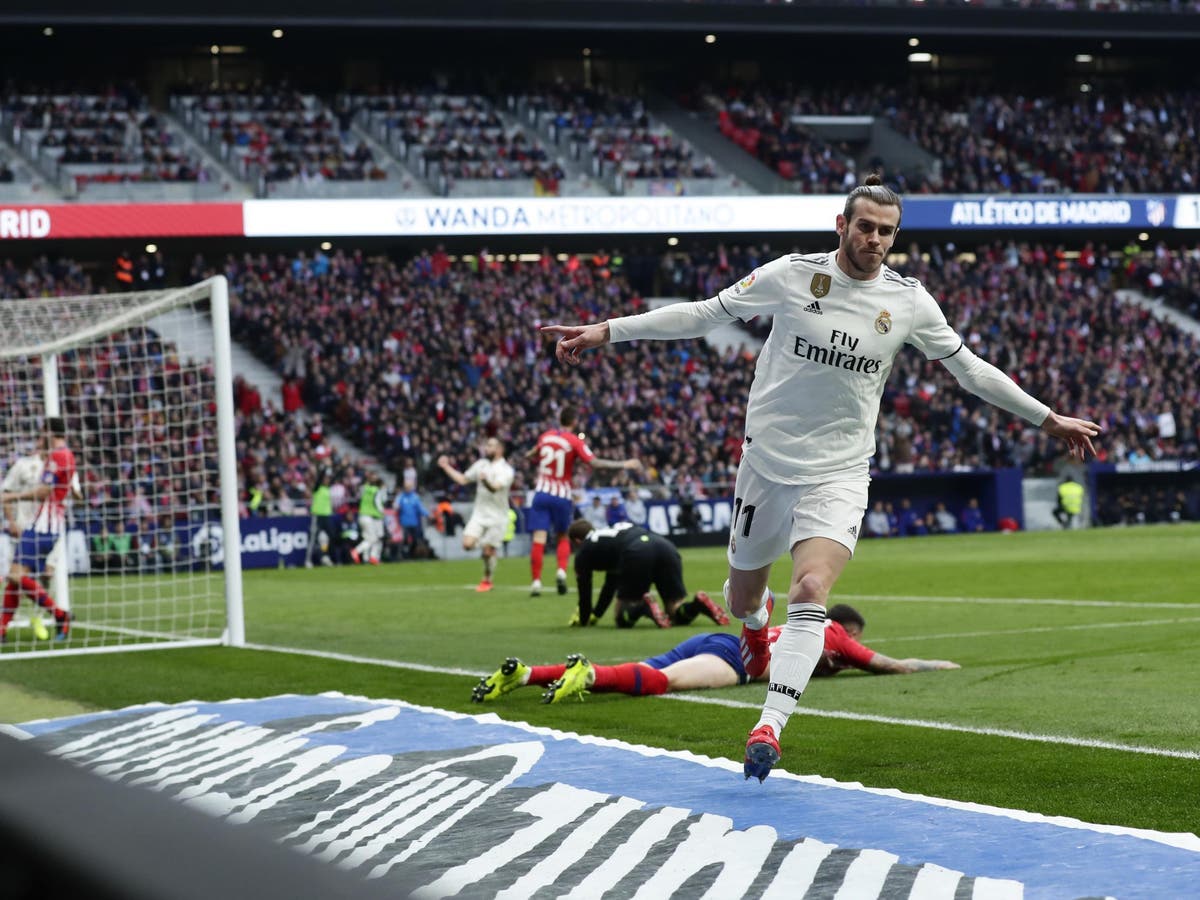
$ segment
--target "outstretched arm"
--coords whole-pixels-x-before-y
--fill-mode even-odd
[[[1065,442],[1071,457],[1083,461],[1089,453],[1094,456],[1096,452],[1091,440],[1101,432],[1100,426],[1090,421],[1058,415],[1017,386],[1004,372],[977,356],[964,345],[956,353],[940,361],[963,387],[993,405],[1019,416],[1040,427],[1050,435]]]
[[[680,339],[702,336],[717,324],[731,321],[736,317],[728,311],[717,297],[693,303],[676,303],[634,316],[622,317],[584,325],[548,325],[541,328],[542,332],[558,338],[555,352],[558,360],[573,365],[581,363],[581,352],[600,347],[607,343],[641,339]]]
[[[876,652],[867,664],[865,670],[875,674],[910,674],[918,672],[939,670],[960,669],[959,665],[951,661],[939,660],[927,660],[912,658],[897,660]]]
[[[616,469],[635,470],[640,471],[643,467],[641,461],[635,458],[631,458],[623,460],[612,460],[595,457],[588,464],[597,469]]]

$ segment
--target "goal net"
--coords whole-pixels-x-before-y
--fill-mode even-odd
[[[0,540],[0,573],[28,576],[18,586],[11,577],[4,583],[4,643],[0,645],[0,661],[55,652],[78,653],[223,643],[243,645],[240,546],[227,283],[221,275],[190,287],[135,293],[0,301],[0,454],[6,495],[43,483],[49,418],[62,418],[67,448],[74,454],[78,484],[68,493],[66,523],[57,539],[32,539],[42,501],[10,499],[2,505],[6,526]]]

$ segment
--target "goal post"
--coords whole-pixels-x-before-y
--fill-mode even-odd
[[[0,461],[8,493],[40,481],[47,418],[60,417],[66,425],[66,443],[75,458],[80,492],[68,500],[68,527],[45,559],[25,557],[19,535],[37,516],[38,501],[3,503],[4,531],[0,539],[0,576],[9,573],[14,559],[40,578],[41,591],[29,582],[4,582],[4,643],[0,645],[0,661],[43,656],[45,652],[82,653],[166,647],[245,643],[228,286],[223,275],[186,287],[153,291],[0,301]],[[69,626],[63,628],[54,609],[70,612]]]

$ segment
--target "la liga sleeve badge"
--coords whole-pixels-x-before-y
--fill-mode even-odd
[[[740,294],[749,289],[756,279],[757,275],[757,268],[734,286],[734,293]]]

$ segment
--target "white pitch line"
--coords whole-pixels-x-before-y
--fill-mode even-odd
[[[1057,598],[1010,598],[876,594],[844,594],[838,593],[836,600],[872,600],[902,602],[959,604],[1002,605],[1040,605],[1156,609],[1200,609],[1200,603],[1116,601],[1088,600]]]
[[[797,706],[795,714],[826,718],[871,722],[875,723],[1008,738],[1019,740],[1117,751],[1175,758],[1200,760],[1200,752],[1134,745],[1092,739],[1032,733],[987,727],[969,726],[919,719],[907,719],[870,714],[805,708]],[[668,694],[659,696],[663,699],[741,709],[760,710],[762,704],[753,704],[740,701],[686,694]]]
[[[1079,630],[1172,625],[1179,624],[1200,623],[1200,617],[1134,621],[1130,621],[1035,627],[1019,629],[899,636],[868,640],[871,645],[905,641],[925,641],[943,639],[971,638],[1044,633],[1054,633]]]
[[[1184,759],[1200,759],[1200,752],[1174,750],[1170,749],[1053,735],[1045,735],[985,727],[968,726],[920,719],[906,719],[854,712],[817,710],[797,707],[795,713],[803,715],[912,727],[1009,738],[1028,741],[1084,747]],[[245,644],[246,649],[283,653],[400,669],[459,676],[483,677],[491,673],[391,660],[362,657],[334,652],[256,644]],[[739,709],[760,710],[762,704],[688,694],[665,694],[657,699],[713,705]]]
[[[298,648],[291,648],[260,644],[246,643],[244,649],[292,654],[339,661],[440,674],[477,677],[484,677],[492,673],[392,660],[364,657],[327,651]]]

